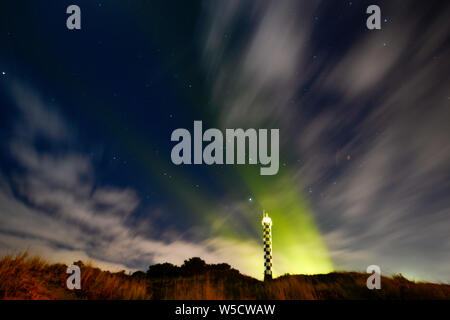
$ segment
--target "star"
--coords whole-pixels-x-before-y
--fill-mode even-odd
[[[6,71],[5,73],[3,70],[2,75],[6,75]]]
[[[248,201],[251,202],[253,201],[252,197],[249,197]]]

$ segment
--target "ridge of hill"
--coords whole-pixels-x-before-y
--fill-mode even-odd
[[[369,290],[366,286],[367,274],[355,272],[333,272],[328,274],[306,275],[284,275],[273,280],[264,282],[242,274],[227,264],[207,264],[199,258],[187,259],[181,267],[167,263],[152,265],[147,272],[138,271],[132,274],[105,271],[80,261],[76,262],[81,270],[81,290],[68,290],[65,283],[69,275],[66,272],[67,266],[63,264],[51,264],[39,257],[30,257],[25,253],[14,256],[7,255],[0,259],[0,299],[56,299],[60,300],[71,299],[169,299],[173,300],[182,299],[192,300],[203,299],[226,300],[243,299],[307,299],[312,300],[335,299],[339,300],[352,299],[384,300],[413,299],[450,299],[450,285],[416,282],[408,280],[400,275],[389,277],[382,277],[380,290]]]

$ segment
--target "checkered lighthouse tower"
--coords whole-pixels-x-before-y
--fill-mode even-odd
[[[271,231],[272,221],[268,214],[263,211],[263,217],[262,221],[263,231],[264,253],[264,280],[271,280],[272,278],[272,238]]]

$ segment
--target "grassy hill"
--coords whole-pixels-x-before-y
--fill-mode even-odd
[[[0,299],[450,299],[450,285],[412,282],[400,276],[382,277],[382,290],[367,290],[366,285],[367,274],[352,272],[337,272],[320,275],[286,275],[267,282],[263,282],[241,274],[226,264],[207,265],[200,258],[191,258],[179,267],[167,263],[150,266],[147,272],[138,271],[129,276],[124,272],[112,273],[81,262],[75,263],[81,267],[81,290],[67,290],[66,285],[66,264],[50,264],[38,257],[28,257],[26,253],[16,256],[9,255],[0,259]]]

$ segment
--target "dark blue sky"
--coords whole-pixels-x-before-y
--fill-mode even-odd
[[[260,215],[264,207],[274,218],[274,272],[325,272],[335,269],[365,270],[369,264],[378,264],[385,273],[402,273],[412,278],[449,282],[450,165],[449,132],[449,5],[444,1],[194,1],[3,1],[0,7],[0,62],[1,144],[0,251],[7,252],[27,249],[55,260],[90,259],[107,268],[145,269],[150,263],[165,261],[178,263],[195,254],[209,261],[228,262],[250,275],[261,276]],[[192,130],[193,120],[202,120],[205,128],[280,128],[280,172],[274,177],[259,176],[259,166],[174,166],[170,159],[172,131],[179,127]],[[381,6],[382,30],[366,29],[366,7],[372,3]],[[66,8],[73,3],[81,8],[81,30],[66,29]]]

